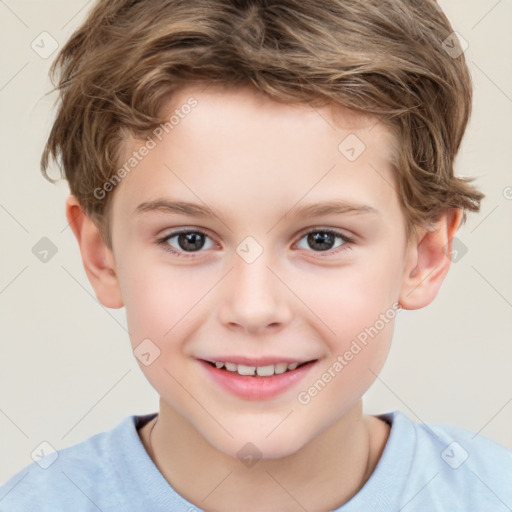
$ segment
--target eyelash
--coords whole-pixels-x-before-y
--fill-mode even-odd
[[[310,251],[318,254],[319,257],[326,257],[337,254],[343,251],[352,249],[351,244],[354,244],[354,239],[336,230],[328,228],[322,229],[317,228],[300,233],[299,241],[309,234],[321,232],[333,235],[342,239],[344,243],[340,246],[338,248],[325,251]],[[206,237],[210,238],[207,233],[199,229],[187,229],[189,230],[174,231],[162,238],[156,240],[157,245],[162,246],[163,250],[172,254],[177,257],[190,258],[196,257],[194,255],[203,251],[200,250],[196,252],[187,253],[183,251],[177,251],[167,243],[170,239],[182,234],[192,233],[201,234]]]

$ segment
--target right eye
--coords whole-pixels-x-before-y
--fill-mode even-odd
[[[204,247],[206,238],[210,239],[208,235],[202,231],[196,229],[192,230],[182,230],[173,232],[156,241],[157,245],[161,245],[164,250],[173,254],[179,257],[193,257],[193,253],[202,252],[199,250]],[[172,239],[176,239],[173,246],[171,242]]]

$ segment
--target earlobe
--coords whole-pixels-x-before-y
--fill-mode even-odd
[[[452,240],[459,226],[462,216],[462,209],[450,209],[443,213],[432,231],[423,230],[416,242],[412,243],[407,249],[406,262],[399,302],[404,309],[418,309],[429,305],[435,298],[445,278],[451,263]]]
[[[104,242],[96,225],[90,217],[86,214],[75,196],[71,195],[66,199],[66,216],[70,226],[78,242],[85,271],[89,280],[95,291],[96,297],[105,307],[114,308],[120,308],[124,305],[114,263],[113,253]]]

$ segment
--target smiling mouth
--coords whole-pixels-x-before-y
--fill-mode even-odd
[[[236,373],[241,376],[256,377],[271,377],[273,376],[291,372],[306,365],[316,362],[316,359],[300,363],[278,363],[274,365],[258,366],[251,366],[226,362],[215,362],[204,360],[203,361],[216,369],[227,372]]]

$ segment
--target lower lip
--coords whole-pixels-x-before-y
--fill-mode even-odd
[[[283,373],[265,377],[255,376],[244,376],[240,375],[236,372],[231,372],[224,369],[219,369],[202,360],[198,360],[200,364],[210,376],[212,380],[231,393],[247,400],[263,400],[272,398],[282,393],[291,388],[300,381],[310,372],[311,368],[315,365],[316,361],[308,363],[294,370]]]

